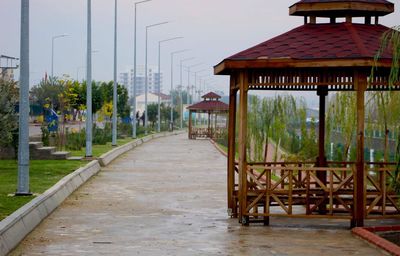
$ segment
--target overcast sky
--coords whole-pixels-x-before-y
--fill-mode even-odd
[[[208,83],[211,88],[228,91],[228,77],[212,77],[212,67],[230,55],[264,41],[302,24],[304,18],[288,16],[288,7],[297,1],[294,0],[153,0],[138,6],[138,65],[144,64],[144,56],[145,26],[164,21],[171,21],[171,23],[150,30],[149,39],[149,64],[157,66],[158,41],[177,36],[184,36],[184,39],[164,44],[162,52],[162,71],[164,75],[164,90],[170,87],[170,52],[188,48],[192,50],[175,58],[177,64],[180,58],[196,57],[188,65],[204,63],[193,70],[208,69],[201,75],[210,75],[213,80]],[[31,55],[31,83],[36,84],[51,68],[51,36],[67,33],[68,37],[55,40],[55,75],[69,74],[73,78],[84,76],[86,37],[86,0],[30,0],[31,27],[30,42]],[[113,40],[114,0],[92,0],[93,48],[99,51],[93,55],[93,76],[95,80],[113,80]],[[0,22],[2,26],[0,40],[0,54],[19,57],[20,0],[0,0]],[[134,0],[118,0],[119,12],[118,27],[118,71],[121,72],[133,65],[133,36]],[[383,25],[392,26],[400,24],[400,13],[396,12],[380,20]]]

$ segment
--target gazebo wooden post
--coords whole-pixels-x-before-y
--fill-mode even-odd
[[[319,132],[319,138],[318,142],[319,146],[319,152],[317,160],[317,167],[327,167],[327,162],[325,152],[325,123],[326,101],[326,96],[328,95],[328,91],[326,87],[318,87],[317,92],[318,97],[319,95],[319,129],[318,134]],[[318,171],[317,174],[317,178],[324,184],[326,184],[327,178],[327,173],[324,171]],[[320,214],[325,214],[326,212],[326,205],[324,201],[320,206],[319,209]]]
[[[235,156],[236,151],[235,147],[236,139],[236,113],[237,105],[236,107],[237,101],[236,102],[237,94],[237,89],[235,89],[236,85],[236,80],[232,75],[230,82],[230,96],[229,101],[228,138],[228,168],[227,183],[228,207],[228,211],[233,218],[237,218],[237,206],[234,199],[235,181]]]
[[[211,115],[210,117],[211,114],[209,110],[208,112],[208,129],[207,132],[209,137],[211,133]]]
[[[193,138],[192,137],[192,110],[189,110],[189,139]]]
[[[356,169],[354,175],[354,198],[353,217],[351,222],[351,226],[364,227],[366,190],[365,188],[366,184],[365,185],[364,154],[364,137],[365,101],[365,93],[367,86],[367,75],[363,72],[357,72],[356,70],[354,77],[354,83],[357,94],[357,150]]]
[[[240,90],[240,98],[239,111],[240,115],[239,132],[239,221],[244,225],[249,225],[249,216],[245,216],[247,205],[247,159],[246,155],[247,133],[247,120],[248,98],[248,76],[247,71],[241,71],[240,76],[240,82],[239,86]]]
[[[217,133],[217,126],[218,112],[215,112],[214,115],[214,128],[213,137],[215,137]]]

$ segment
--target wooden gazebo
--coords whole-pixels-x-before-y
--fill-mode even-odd
[[[215,75],[230,75],[229,149],[228,154],[228,207],[233,217],[238,217],[242,224],[247,225],[251,222],[262,221],[268,226],[270,216],[317,218],[342,218],[351,220],[351,226],[364,226],[364,219],[400,217],[400,209],[398,205],[398,197],[388,186],[389,177],[393,177],[395,166],[388,163],[375,163],[374,167],[364,161],[364,138],[365,92],[377,90],[400,90],[399,82],[389,89],[388,79],[392,61],[391,51],[384,52],[378,62],[374,63],[374,58],[380,46],[381,35],[390,29],[379,24],[379,17],[394,12],[394,4],[385,0],[302,0],[290,7],[290,15],[304,16],[304,25],[230,57],[215,66]],[[320,98],[319,119],[319,155],[315,163],[249,163],[246,158],[248,95],[249,90],[315,91]],[[325,103],[328,92],[341,91],[357,92],[357,124],[356,133],[357,159],[355,163],[328,163],[325,156]],[[239,160],[235,161],[237,96],[240,93],[238,129],[239,127],[238,144]],[[319,18],[328,18],[328,23],[318,23]],[[355,23],[355,18],[363,17],[363,23]],[[371,78],[372,66],[378,67]]]
[[[203,101],[197,103],[186,108],[189,110],[189,128],[188,135],[189,139],[204,138],[210,138],[215,139],[222,135],[226,128],[226,121],[224,127],[218,127],[218,116],[223,116],[227,117],[229,110],[229,106],[225,103],[220,100],[221,96],[213,92],[210,92],[202,96]],[[204,113],[208,114],[207,124],[207,128],[201,127],[194,127],[192,120],[193,113]]]

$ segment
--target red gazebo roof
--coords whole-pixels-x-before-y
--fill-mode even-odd
[[[300,60],[319,59],[329,59],[346,58],[350,59],[361,58],[374,58],[380,46],[380,39],[383,33],[390,29],[381,25],[371,25],[347,23],[339,23],[337,24],[306,24],[274,38],[232,56],[227,59],[232,60],[267,59],[296,59]],[[386,51],[381,57],[391,59],[392,55]]]
[[[228,112],[229,110],[229,105],[223,102],[219,101],[203,101],[198,103],[197,103],[188,107],[187,108],[187,109],[196,111],[200,111],[209,112],[207,111],[216,112]]]
[[[210,92],[202,96],[203,99],[220,99],[221,97],[221,96],[213,92]]]

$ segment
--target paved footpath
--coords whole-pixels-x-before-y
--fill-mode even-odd
[[[285,226],[286,219],[275,222],[269,227],[254,225],[245,228],[238,224],[236,219],[228,219],[226,211],[226,159],[206,140],[188,141],[186,134],[154,140],[131,151],[114,162],[67,199],[58,209],[24,240],[11,255],[265,255],[382,255],[379,251],[351,235],[347,228],[304,228],[294,225]]]

